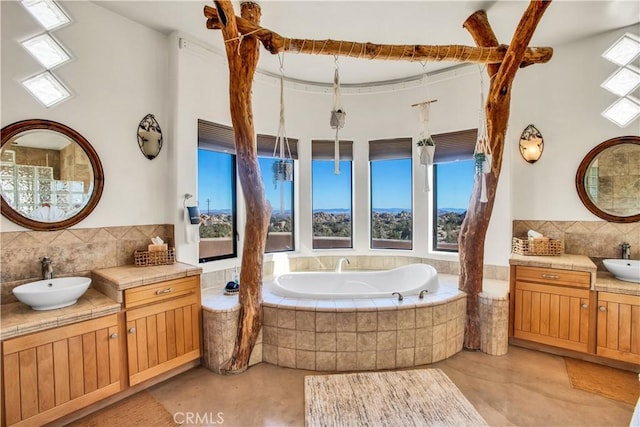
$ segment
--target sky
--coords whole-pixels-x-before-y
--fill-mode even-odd
[[[373,186],[372,191],[372,204],[375,209],[411,209],[411,178],[412,170],[411,159],[377,161],[372,163],[371,170]],[[232,204],[230,178],[231,180],[231,156],[224,154],[199,149],[198,164],[198,205],[201,211],[207,211],[207,199],[212,210],[222,209],[229,210]],[[324,209],[350,209],[352,196],[351,191],[351,161],[341,161],[341,175],[334,175],[334,161],[314,160],[313,164],[312,179],[313,210]],[[438,165],[439,183],[445,185],[453,191],[439,191],[437,204],[441,208],[466,208],[473,185],[473,160],[442,164]],[[259,158],[267,198],[276,213],[280,209],[280,185],[284,188],[285,211],[291,209],[292,182],[287,182],[274,187],[271,168],[274,158]]]

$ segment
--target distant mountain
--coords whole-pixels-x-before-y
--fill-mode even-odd
[[[396,214],[400,213],[404,211],[407,212],[411,212],[411,208],[380,208],[378,209],[373,209],[374,214],[375,213],[383,213]]]
[[[347,208],[330,208],[328,209],[315,209],[314,208],[313,213],[318,213],[337,214],[349,214],[351,213],[351,209]]]
[[[208,211],[204,210],[200,210],[201,214],[212,215],[230,215],[232,214],[232,210],[230,209],[221,209],[219,210],[212,210]]]
[[[466,208],[439,208],[438,211],[438,215],[440,215],[452,212],[455,213],[461,214],[465,214],[467,210]]]

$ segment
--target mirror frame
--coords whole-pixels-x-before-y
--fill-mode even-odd
[[[14,137],[22,132],[36,130],[48,130],[61,133],[79,145],[87,155],[93,170],[93,191],[87,204],[75,215],[62,221],[52,222],[43,222],[28,218],[19,213],[0,196],[2,214],[11,221],[19,225],[33,230],[48,231],[61,230],[77,224],[83,220],[95,209],[102,195],[104,183],[104,174],[101,162],[94,148],[83,136],[73,129],[63,124],[53,121],[41,119],[30,119],[13,123],[2,128],[0,150]]]
[[[602,210],[596,206],[589,196],[584,185],[585,181],[585,177],[588,169],[594,159],[605,150],[616,145],[627,144],[636,144],[640,145],[640,136],[623,136],[610,139],[603,142],[591,150],[584,158],[580,164],[577,172],[575,182],[577,191],[580,199],[586,208],[595,215],[610,222],[623,223],[630,223],[640,221],[640,212],[636,214],[628,216],[619,216],[608,213]]]

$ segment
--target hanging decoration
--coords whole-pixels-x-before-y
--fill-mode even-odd
[[[330,122],[331,128],[336,130],[335,136],[334,155],[334,172],[336,175],[340,174],[339,132],[344,126],[345,122],[346,113],[343,109],[340,89],[338,56],[334,56],[335,69],[334,74],[333,88],[334,102],[333,109],[331,112]]]
[[[293,169],[292,157],[285,128],[284,97],[284,54],[278,56],[280,64],[280,108],[279,125],[274,147],[273,157],[277,159],[273,164],[273,176],[274,190],[280,185],[280,215],[284,214],[285,193],[283,182],[292,181]]]
[[[437,102],[437,98],[412,105],[412,107],[418,107],[420,129],[418,142],[416,143],[418,150],[421,165],[425,166],[425,180],[424,191],[426,192],[430,191],[428,167],[433,164],[435,149],[435,143],[430,133],[429,126],[429,120],[430,104]],[[422,78],[425,89],[427,99],[429,98],[428,87],[428,76],[425,69],[426,65],[426,61],[422,63],[423,70],[423,74]]]
[[[485,203],[488,201],[486,185],[486,175],[491,172],[492,158],[492,154],[489,141],[487,127],[487,123],[485,111],[485,104],[483,71],[479,66],[480,72],[480,99],[479,120],[477,140],[474,152],[475,168],[475,173],[477,177],[481,179],[481,187],[480,202]]]

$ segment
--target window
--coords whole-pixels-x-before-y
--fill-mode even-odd
[[[353,248],[352,233],[353,228],[352,215],[352,141],[340,141],[340,175],[335,175],[334,170],[334,141],[323,141],[312,141],[312,211],[313,249]]]
[[[295,250],[295,228],[294,201],[293,160],[286,160],[291,163],[292,181],[275,182],[274,173],[274,165],[283,159],[273,157],[276,136],[258,135],[257,140],[259,161],[267,202],[271,205],[272,211],[268,232],[265,250],[266,253],[275,252],[291,251]],[[288,138],[289,150],[292,159],[297,159],[297,139]]]
[[[237,257],[236,182],[236,165],[235,146],[232,128],[204,121],[198,120],[198,205],[201,217],[199,252],[199,262],[205,262],[220,259]]]
[[[474,166],[473,153],[477,136],[477,129],[433,135],[436,146],[433,170],[433,213],[432,220],[433,250],[458,252],[458,238],[462,223],[465,217],[474,182]]]
[[[412,143],[411,138],[401,138],[396,139],[369,141],[369,148],[371,197],[371,248],[378,249],[412,249],[412,229],[413,225],[412,210]]]

